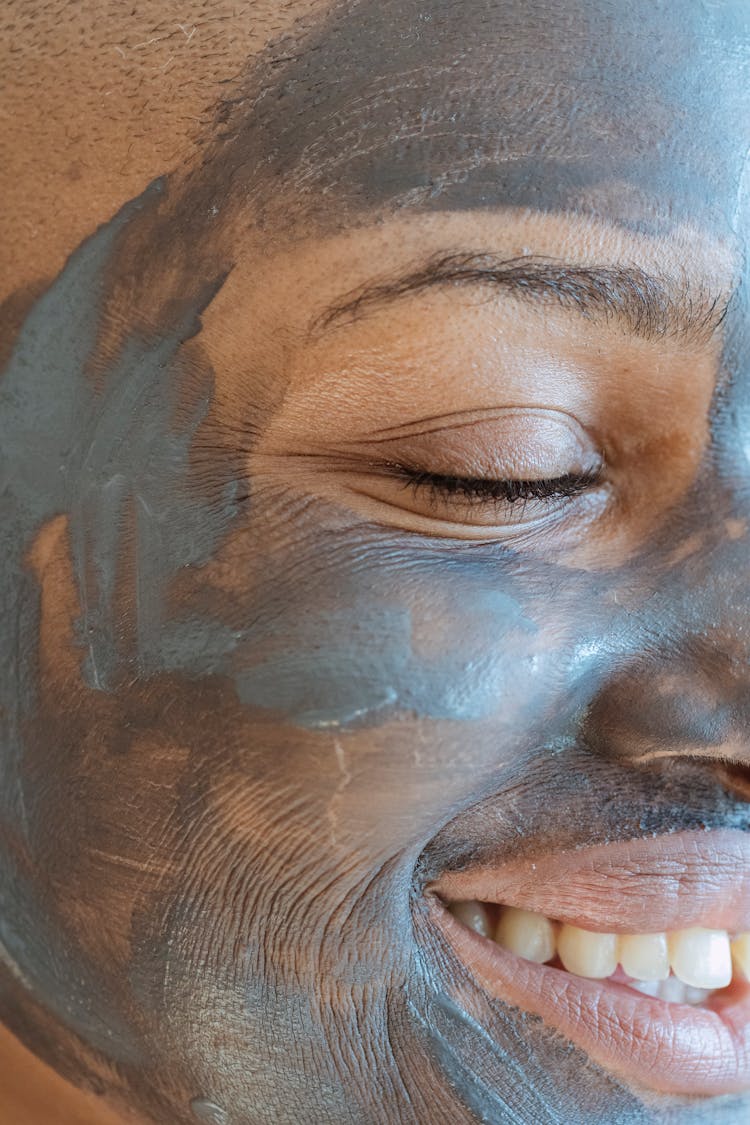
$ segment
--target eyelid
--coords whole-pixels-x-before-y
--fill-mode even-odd
[[[603,457],[599,444],[577,419],[562,410],[551,408],[514,406],[478,412],[471,418],[454,416],[451,423],[445,418],[423,421],[417,431],[415,422],[401,428],[397,435],[360,445],[360,450],[374,454],[373,459],[400,465],[414,471],[428,471],[440,476],[481,479],[514,480],[553,479],[572,474],[588,473],[601,467]]]
[[[410,530],[442,538],[487,539],[497,541],[519,542],[519,538],[554,529],[556,537],[565,529],[578,534],[609,507],[611,486],[602,467],[594,473],[563,476],[551,481],[501,481],[452,478],[400,466],[377,467],[373,465],[367,475],[353,485],[354,492],[383,505],[394,514],[393,522]],[[508,497],[508,488],[520,489],[525,485],[537,491],[535,495],[519,495],[517,490],[513,501]],[[475,491],[494,491],[496,495],[461,495],[460,488],[466,486]],[[404,496],[404,489],[411,489],[411,497]],[[551,492],[548,496],[539,495],[540,490]]]

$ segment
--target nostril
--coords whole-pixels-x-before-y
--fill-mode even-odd
[[[716,770],[718,779],[722,785],[730,794],[750,803],[750,763],[737,763],[721,763],[717,765]]]

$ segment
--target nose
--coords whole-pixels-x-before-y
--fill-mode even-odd
[[[581,733],[583,743],[595,754],[619,761],[641,764],[671,758],[705,759],[732,789],[750,800],[750,545],[746,533],[738,534],[739,520],[735,517],[706,530],[701,546],[687,558],[672,564],[666,552],[651,561],[649,584],[653,592],[625,624],[629,638],[628,651],[599,686],[584,715]]]
[[[622,627],[623,642],[619,657],[596,688],[579,727],[582,741],[596,755],[636,764],[672,759],[703,761],[707,770],[742,800],[750,802],[750,367],[750,306],[747,269],[726,324],[722,369],[712,413],[711,446],[691,492],[636,573],[633,587],[650,590]]]
[[[598,753],[621,760],[646,761],[684,755],[750,763],[750,669],[739,667],[729,654],[719,651],[703,639],[689,638],[673,649],[647,654],[617,673],[599,692],[587,711],[584,734],[586,745]]]

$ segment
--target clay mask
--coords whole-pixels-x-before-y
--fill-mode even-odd
[[[341,3],[272,47],[233,82],[190,166],[152,185],[80,246],[28,315],[1,380],[3,621],[0,939],[3,1019],[68,1078],[153,1121],[741,1122],[748,1112],[746,989],[739,978],[694,1008],[564,968],[514,956],[447,912],[448,903],[482,901],[493,928],[504,905],[598,934],[749,931],[747,711],[748,319],[746,288],[749,27],[745,5]]]

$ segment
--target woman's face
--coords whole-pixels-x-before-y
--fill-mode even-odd
[[[3,562],[11,635],[5,647],[0,946],[4,1019],[63,1074],[154,1121],[735,1122],[745,1118],[750,1080],[750,998],[739,981],[692,1007],[512,957],[447,914],[445,901],[506,903],[601,934],[750,929],[748,634],[748,315],[742,283],[747,222],[748,24],[743,5],[645,5],[409,2],[339,3],[255,60],[233,90],[194,164],[126,207],[79,249],[30,313],[0,387],[0,416],[8,454]]]

